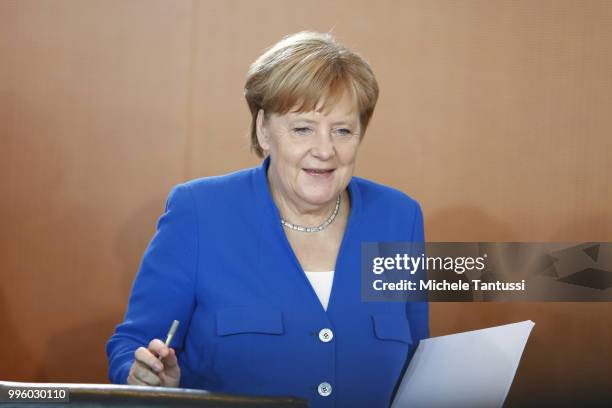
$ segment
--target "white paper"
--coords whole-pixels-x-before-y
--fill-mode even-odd
[[[391,408],[421,408],[466,407],[475,408],[502,407],[511,385],[528,337],[534,325],[531,320],[522,322],[450,335],[425,339],[421,341],[405,373]]]

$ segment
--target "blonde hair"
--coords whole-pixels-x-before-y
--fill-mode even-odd
[[[263,151],[257,139],[256,128],[257,115],[261,108],[266,114],[272,113],[285,114],[290,110],[298,112],[312,111],[321,100],[324,104],[321,108],[324,112],[335,104],[347,90],[352,97],[359,114],[362,135],[364,134],[374,110],[378,97],[378,84],[370,67],[364,59],[346,47],[337,43],[330,34],[304,31],[286,37],[268,49],[250,66],[245,85],[245,97],[252,116],[251,129],[251,148],[259,157],[263,157]]]

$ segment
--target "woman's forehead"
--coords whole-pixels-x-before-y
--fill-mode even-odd
[[[352,86],[341,81],[337,81],[329,86],[318,86],[315,84],[301,83],[299,87],[279,89],[280,92],[271,97],[269,103],[263,103],[273,110],[279,113],[313,111],[319,111],[323,112],[331,110],[337,105],[344,105],[352,109],[357,109],[357,103],[358,99]]]
[[[326,95],[318,99],[316,103],[305,104],[303,100],[295,104],[292,108],[288,110],[287,114],[293,117],[305,117],[309,116],[316,117],[321,115],[328,116],[352,118],[353,116],[358,115],[358,109],[356,101],[352,94],[345,90],[343,93],[339,94]]]

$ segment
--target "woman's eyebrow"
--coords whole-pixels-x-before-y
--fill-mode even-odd
[[[354,118],[346,117],[333,122],[332,121],[332,125],[346,124],[347,125],[354,125],[356,121],[355,120]]]
[[[305,118],[301,118],[300,117],[292,119],[293,122],[299,122],[314,123],[318,123],[318,121],[311,119]]]
[[[354,118],[347,117],[334,121],[330,123],[335,126],[336,125],[342,124],[353,125],[355,121]],[[319,121],[313,119],[305,118],[301,117],[303,118],[298,117],[291,120],[294,122],[302,122],[314,124],[318,123]]]

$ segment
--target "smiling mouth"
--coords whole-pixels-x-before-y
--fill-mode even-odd
[[[303,169],[305,172],[311,175],[316,176],[324,176],[329,175],[333,173],[335,169]]]

